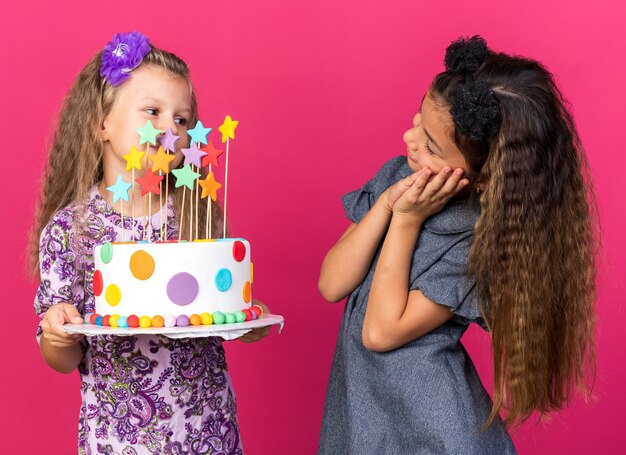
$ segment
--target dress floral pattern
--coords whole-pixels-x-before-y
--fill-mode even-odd
[[[78,450],[80,454],[134,455],[143,454],[243,454],[236,416],[236,401],[220,338],[171,339],[153,334],[127,337],[106,336],[86,337],[81,342],[84,354],[78,369],[80,374],[82,402],[79,415]],[[94,186],[86,204],[74,204],[56,213],[40,236],[40,283],[35,300],[35,311],[42,318],[49,307],[60,302],[72,303],[82,315],[93,311],[95,303],[91,284],[94,271],[93,253],[95,246],[111,241],[121,241],[122,217],[100,195]],[[178,238],[178,229],[170,199],[166,208],[168,216],[156,214],[151,217],[151,228],[140,219],[134,220],[135,238],[140,239],[149,234],[154,242],[159,239],[163,221],[168,220],[168,238]],[[125,241],[132,237],[133,219],[124,216]],[[84,228],[76,229],[80,222]]]

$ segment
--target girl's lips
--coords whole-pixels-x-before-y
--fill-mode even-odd
[[[409,159],[410,160],[416,163],[417,163],[417,161],[413,156],[413,152],[411,150],[407,149],[407,155]]]

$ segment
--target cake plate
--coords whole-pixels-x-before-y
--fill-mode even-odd
[[[275,314],[263,314],[259,319],[231,324],[187,326],[183,327],[139,328],[124,328],[94,325],[90,324],[66,324],[62,327],[67,333],[74,334],[83,334],[87,336],[101,336],[106,335],[129,336],[148,334],[163,335],[173,339],[218,336],[226,340],[232,340],[238,338],[253,329],[275,325],[278,325],[278,332],[280,333],[284,324],[284,320],[283,316]]]

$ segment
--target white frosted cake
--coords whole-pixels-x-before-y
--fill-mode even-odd
[[[117,327],[162,327],[243,322],[260,316],[261,308],[252,305],[251,289],[253,276],[249,242],[243,239],[218,239],[187,242],[172,241],[152,243],[142,242],[108,243],[96,247],[94,253],[95,270],[93,281],[93,288],[95,299],[95,314],[86,315],[85,320],[93,324]]]

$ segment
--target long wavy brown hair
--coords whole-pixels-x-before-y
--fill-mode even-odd
[[[104,80],[100,75],[101,50],[90,61],[80,72],[66,96],[64,100],[48,154],[48,161],[42,177],[41,190],[29,239],[29,263],[32,274],[37,276],[39,268],[39,238],[43,229],[57,211],[71,204],[83,204],[87,202],[89,190],[103,179],[103,143],[98,133],[100,125],[110,112],[116,97],[117,89]],[[172,53],[154,47],[144,58],[141,65],[156,65],[184,78],[189,82],[189,69],[184,61]],[[189,190],[183,191],[184,187],[175,188],[174,179],[169,179],[169,192],[172,196],[176,213],[180,213],[184,194],[187,201],[185,207],[190,207],[191,195]],[[218,204],[212,203],[212,237],[221,237],[223,232],[222,212]],[[206,227],[206,200],[198,205],[198,231],[204,234]],[[190,240],[189,230],[191,215],[186,208],[182,216],[181,239]],[[192,114],[189,124],[194,125],[197,120],[197,101],[192,89]],[[81,218],[77,217],[77,229],[81,228],[80,224]],[[195,237],[195,225],[191,237]]]
[[[506,414],[505,424],[510,425],[521,423],[535,412],[545,415],[566,405],[576,390],[588,397],[595,372],[594,313],[596,256],[599,246],[597,211],[585,154],[566,104],[550,73],[539,62],[498,53],[491,53],[474,75],[474,80],[488,85],[500,102],[501,125],[498,133],[486,141],[474,141],[454,131],[454,139],[470,167],[470,179],[485,187],[480,197],[481,213],[476,226],[470,261],[470,273],[476,280],[481,309],[492,338],[494,370],[493,408],[485,429],[502,412]],[[442,72],[434,79],[429,92],[450,107],[454,92],[466,79],[464,75]]]

